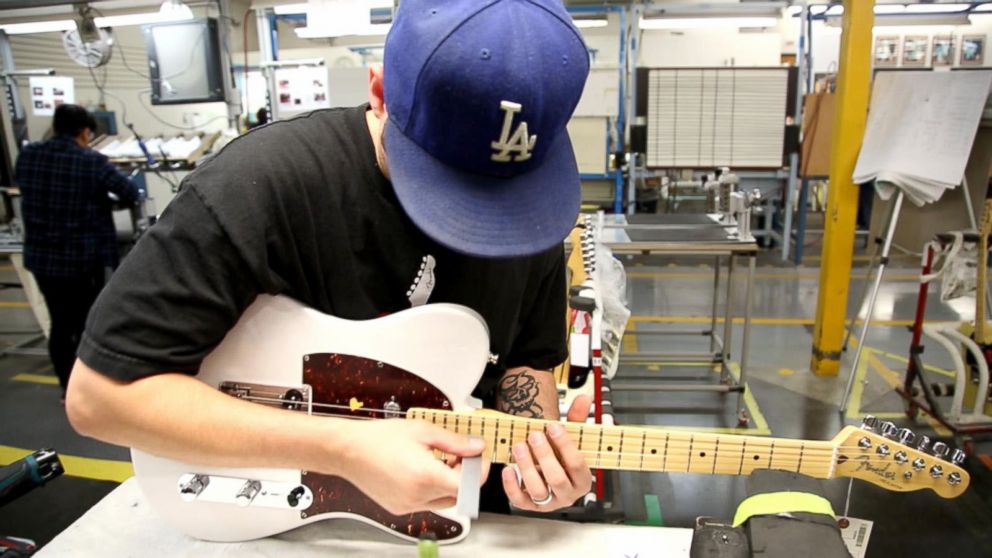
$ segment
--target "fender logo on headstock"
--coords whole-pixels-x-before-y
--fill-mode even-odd
[[[870,464],[871,455],[862,455],[857,457],[858,465],[856,471],[866,471],[875,475],[885,480],[895,482],[896,480],[896,471],[889,471],[893,463],[887,463],[881,467]]]

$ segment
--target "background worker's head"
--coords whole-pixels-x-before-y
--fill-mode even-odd
[[[82,146],[87,146],[97,127],[96,121],[93,115],[82,106],[71,104],[63,104],[55,108],[53,123],[53,128],[56,135],[72,137]]]

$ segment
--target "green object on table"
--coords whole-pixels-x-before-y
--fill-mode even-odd
[[[644,499],[647,519],[644,521],[625,521],[624,523],[628,525],[641,526],[655,526],[659,527],[663,526],[660,502],[657,496],[652,494],[645,494]]]
[[[438,558],[438,543],[433,533],[426,533],[428,534],[422,535],[418,543],[418,558]]]

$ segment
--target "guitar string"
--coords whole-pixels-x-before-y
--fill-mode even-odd
[[[354,409],[350,406],[320,403],[308,403],[304,401],[297,402],[280,398],[257,396],[238,397],[245,400],[277,403],[284,405],[292,405],[316,407],[379,414],[394,414],[400,416],[405,416],[410,413],[406,411],[393,411],[384,409],[359,407]],[[833,455],[835,449],[831,446],[824,448],[815,447],[805,448],[797,452],[792,448],[772,452],[775,456],[789,457],[802,456],[804,460],[808,457],[817,457],[813,453],[830,454],[828,462],[836,461]],[[326,413],[311,413],[315,416],[319,416],[365,420],[377,420],[372,417],[349,417]],[[604,430],[603,440],[609,443],[619,440],[622,434],[608,433]],[[656,432],[647,432],[646,439],[654,441],[660,441],[663,434]],[[864,450],[858,445],[839,445],[836,450]],[[502,419],[485,417],[481,419],[483,423],[490,420],[503,421],[523,420],[514,418]],[[884,456],[873,456],[874,461],[887,462],[892,460]],[[748,436],[744,435],[716,435],[731,441],[738,436]],[[669,446],[683,442],[685,440],[669,440]],[[796,440],[783,439],[795,444],[810,443]],[[625,455],[640,457],[640,453],[625,452]],[[602,455],[619,455],[614,452],[600,453]],[[435,423],[425,415],[422,420]],[[817,444],[825,444],[829,441],[813,441]],[[581,428],[586,425],[576,423],[572,425]],[[690,434],[678,433],[678,436],[694,436]],[[581,450],[596,456],[597,452]],[[728,452],[737,452],[737,447],[732,450],[723,450]],[[672,433],[665,433],[665,437],[670,437]],[[712,434],[706,433],[701,436],[709,436]],[[587,425],[592,426],[604,427],[602,425]],[[627,427],[631,428],[644,428],[642,427]]]

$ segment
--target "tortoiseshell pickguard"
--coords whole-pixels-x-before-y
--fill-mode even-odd
[[[324,413],[359,419],[383,418],[382,409],[393,397],[403,411],[415,407],[450,409],[451,403],[440,390],[414,374],[388,364],[362,357],[333,353],[318,353],[303,356],[303,382],[311,386],[315,413]],[[357,487],[341,477],[304,472],[302,483],[310,488],[314,496],[314,502],[301,516],[305,518],[320,514],[335,512],[348,512],[363,516],[401,534],[415,538],[432,531],[438,540],[456,538],[462,534],[463,526],[457,522],[431,512],[421,512],[399,516],[391,514],[362,493]]]

